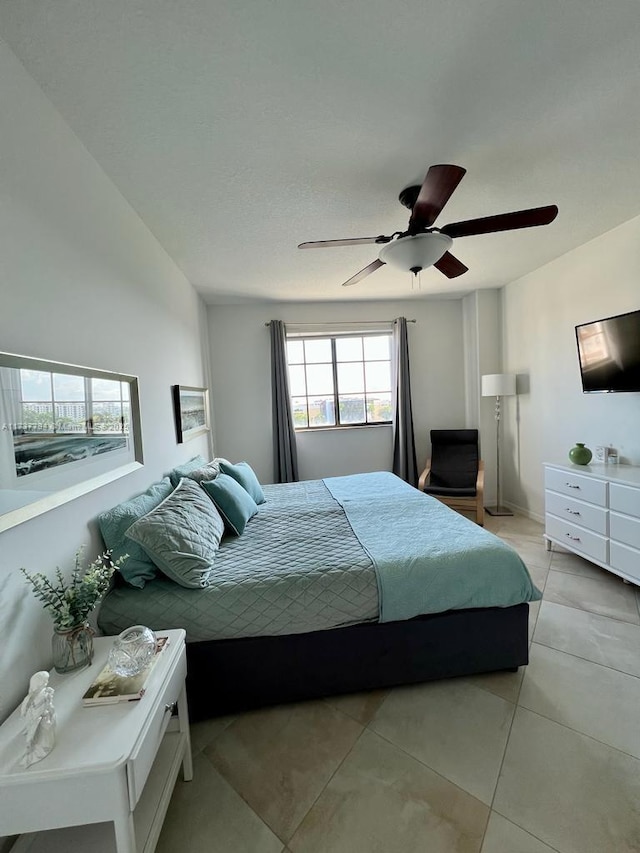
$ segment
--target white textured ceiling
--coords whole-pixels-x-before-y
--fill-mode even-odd
[[[393,0],[217,0],[1,0],[0,32],[81,140],[207,301],[381,299],[456,293],[502,285],[640,213],[640,7],[637,0],[474,0]],[[436,224],[552,203],[559,204],[558,220],[545,228],[458,239],[452,250],[471,270],[452,282],[432,268],[422,275],[422,291],[412,291],[409,277],[386,266],[355,287],[342,289],[339,284],[377,256],[375,245],[299,252],[299,241],[390,233],[405,228],[409,213],[397,201],[397,193],[411,178],[424,175],[430,163],[462,164],[469,171]]]

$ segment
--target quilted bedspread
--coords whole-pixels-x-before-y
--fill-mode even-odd
[[[155,630],[184,626],[189,641],[307,632],[377,620],[379,607],[376,574],[372,561],[355,536],[345,515],[322,481],[305,482],[264,487],[266,500],[240,537],[225,537],[216,555],[209,585],[202,589],[186,589],[162,577],[148,582],[143,590],[122,586],[115,587],[103,601],[98,620],[101,630],[107,634],[116,634],[132,624],[145,624]]]
[[[380,622],[404,620],[423,614],[442,612],[446,610],[491,607],[505,607],[542,598],[520,556],[505,542],[430,496],[418,491],[388,472],[375,472],[361,475],[330,478],[325,481],[330,491],[343,508],[358,539],[372,558],[377,573],[380,596]]]
[[[395,621],[421,614],[476,607],[504,607],[540,598],[518,553],[494,536],[430,497],[419,492],[388,472],[382,472],[264,487],[266,500],[240,537],[225,537],[215,557],[208,585],[201,589],[186,589],[161,576],[141,590],[119,585],[105,597],[97,623],[105,633],[116,634],[132,624],[144,624],[156,630],[183,626],[190,641],[310,632],[370,621]]]

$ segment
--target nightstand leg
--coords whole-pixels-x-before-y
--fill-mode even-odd
[[[185,689],[183,689],[178,700],[178,712],[180,731],[185,734],[186,738],[185,752],[182,765],[184,782],[193,780],[193,768],[191,746],[187,698]]]
[[[117,853],[137,853],[133,816],[132,812],[128,812],[126,817],[114,820],[114,825],[116,844],[116,849]]]

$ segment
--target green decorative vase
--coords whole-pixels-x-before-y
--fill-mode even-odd
[[[592,458],[592,451],[582,443],[578,442],[569,452],[568,456],[571,462],[578,465],[588,465]]]

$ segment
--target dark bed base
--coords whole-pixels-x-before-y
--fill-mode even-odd
[[[193,721],[268,705],[497,670],[512,670],[528,663],[528,607],[526,603],[506,608],[465,610],[422,616],[406,621],[381,624],[371,623],[304,634],[187,643],[187,687],[190,715]]]

